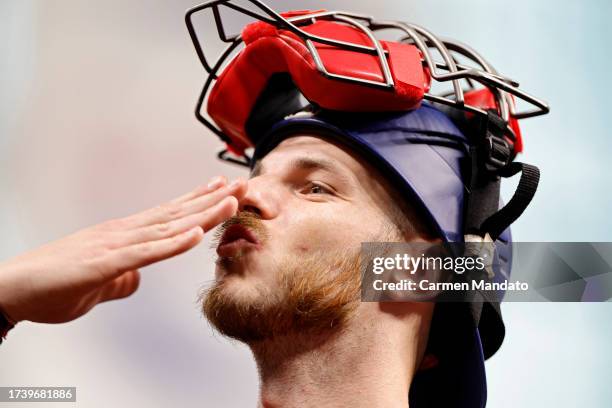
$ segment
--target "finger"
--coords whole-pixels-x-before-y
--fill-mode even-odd
[[[246,180],[238,179],[228,185],[185,202],[164,204],[129,217],[122,219],[122,229],[131,229],[158,223],[165,223],[194,213],[203,211],[213,206],[229,195],[235,196],[240,200],[246,192]]]
[[[149,241],[155,241],[174,236],[197,226],[201,226],[205,233],[226,219],[234,215],[238,209],[238,201],[234,196],[230,196],[223,199],[212,207],[204,211],[197,213],[165,223],[160,223],[146,226],[136,229],[125,231],[116,243],[116,247],[123,247]]]
[[[190,192],[183,195],[170,201],[170,203],[181,203],[186,202],[207,193],[214,191],[227,184],[227,179],[223,176],[216,176],[210,180],[208,184],[200,186],[196,188]]]
[[[124,271],[139,268],[177,255],[190,249],[199,243],[203,239],[203,227],[197,226],[183,233],[170,237],[155,241],[150,241],[124,247],[111,251],[108,256],[108,264],[111,265],[118,275]]]
[[[99,303],[111,300],[119,299],[127,297],[133,294],[138,289],[140,281],[140,274],[138,270],[131,270],[126,272],[104,285],[100,290]]]
[[[225,198],[217,207],[216,205],[215,211],[207,211],[205,216],[200,220],[195,221],[203,228],[204,232],[208,232],[222,222],[236,214],[239,206],[239,202],[237,198],[233,196]]]
[[[209,208],[223,199],[229,196],[235,197],[238,201],[242,200],[247,190],[247,182],[243,179],[236,179],[229,185],[208,195],[201,196],[184,204],[184,210],[186,214],[191,214],[203,211]]]

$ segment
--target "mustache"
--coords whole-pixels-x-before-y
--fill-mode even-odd
[[[265,225],[263,223],[260,215],[251,211],[241,211],[224,221],[215,231],[212,239],[211,248],[213,249],[217,247],[225,231],[232,226],[239,225],[251,231],[257,238],[261,244],[265,243],[269,235]]]

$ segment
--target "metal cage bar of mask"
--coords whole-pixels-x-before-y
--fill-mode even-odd
[[[520,119],[542,115],[550,112],[547,103],[519,89],[519,83],[499,74],[484,58],[471,48],[454,40],[440,39],[427,30],[415,24],[393,21],[376,21],[371,17],[359,14],[337,11],[324,11],[289,17],[283,17],[259,0],[243,0],[254,6],[259,12],[252,11],[236,4],[234,0],[213,0],[195,7],[187,11],[185,18],[186,25],[200,61],[209,75],[198,100],[195,113],[198,120],[217,135],[225,142],[231,145],[229,137],[202,113],[202,108],[220,69],[230,56],[243,42],[240,35],[228,36],[219,9],[223,6],[274,26],[278,29],[288,30],[302,39],[310,52],[317,69],[322,75],[333,79],[391,90],[395,87],[386,54],[375,32],[383,30],[398,30],[403,36],[401,42],[412,44],[418,48],[431,78],[440,83],[450,83],[453,91],[443,94],[425,93],[425,99],[477,114],[487,116],[486,110],[464,103],[464,89],[459,81],[467,82],[468,90],[475,89],[474,82],[480,83],[493,93],[500,116],[507,123],[511,117]],[[325,44],[343,49],[377,56],[384,80],[380,82],[342,75],[333,74],[327,71],[315,47],[314,42]],[[212,11],[220,40],[229,44],[212,66],[208,63],[193,23],[193,15],[208,9]],[[372,46],[351,43],[313,35],[298,27],[314,23],[318,18],[339,22],[361,30],[372,42]],[[517,112],[513,96],[531,105],[531,110]],[[462,57],[479,67],[461,64],[455,54]],[[438,53],[443,61],[434,60],[434,53]],[[223,151],[218,157],[228,160]],[[508,126],[509,136],[514,136],[512,129]]]

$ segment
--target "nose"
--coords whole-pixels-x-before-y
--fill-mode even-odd
[[[248,187],[247,192],[239,203],[239,211],[250,211],[256,213],[263,219],[272,219],[276,217],[280,210],[281,196],[280,198],[281,190],[270,178],[262,176],[258,176],[248,180]]]

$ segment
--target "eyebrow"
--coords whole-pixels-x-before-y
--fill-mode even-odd
[[[350,178],[347,176],[345,171],[331,160],[324,158],[299,157],[292,160],[289,164],[289,168],[301,170],[320,170],[329,173],[338,178],[339,181],[345,183],[350,183]],[[264,173],[264,168],[262,161],[258,161],[253,168],[250,176],[253,178],[258,176]]]

